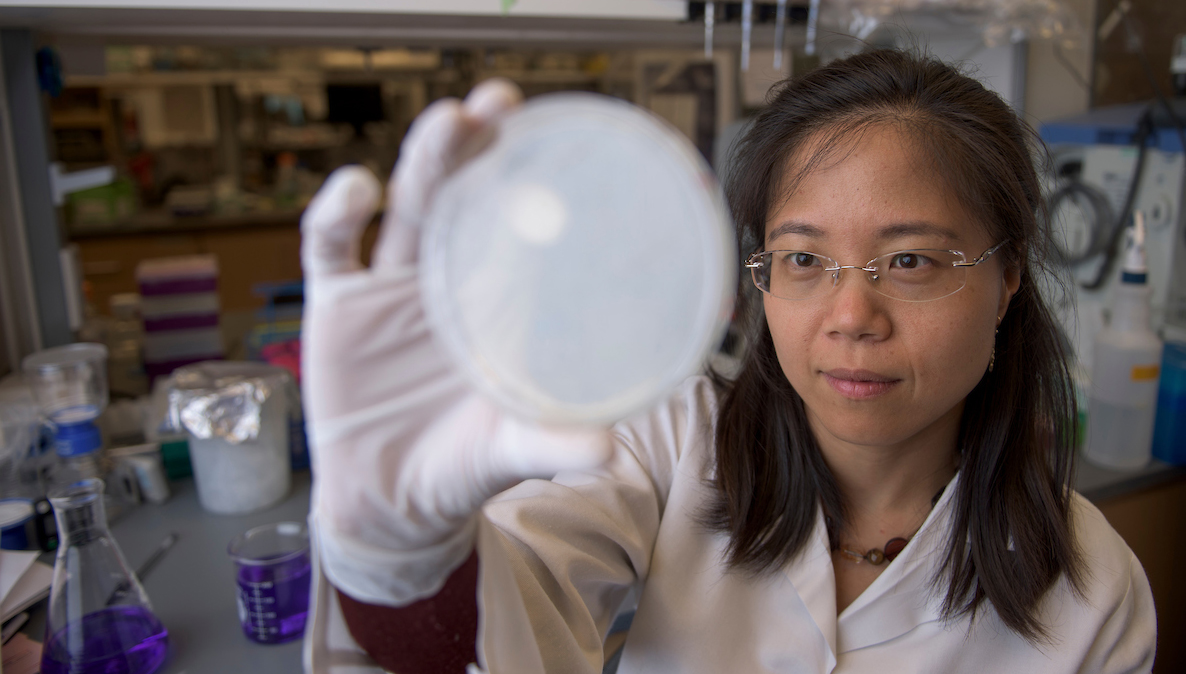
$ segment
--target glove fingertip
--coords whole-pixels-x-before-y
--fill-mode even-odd
[[[335,229],[342,224],[365,218],[369,219],[380,199],[382,188],[378,180],[369,169],[356,165],[348,165],[335,170],[325,181],[306,209],[301,221],[302,231]]]
[[[352,270],[360,266],[358,251],[362,230],[373,215],[378,204],[382,189],[377,179],[368,169],[358,166],[348,166],[337,170],[327,179],[301,217],[301,256],[303,270],[312,277]]]
[[[522,103],[524,95],[518,85],[506,78],[491,78],[480,83],[466,98],[463,104],[466,113],[472,118],[480,122],[485,123]]]

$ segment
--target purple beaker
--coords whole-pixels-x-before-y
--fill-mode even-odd
[[[237,603],[240,622],[246,637],[258,643],[271,644],[288,642],[303,635],[308,610],[311,581],[311,564],[308,533],[304,525],[296,522],[280,522],[254,528],[236,537],[228,546],[228,552],[236,565]]]

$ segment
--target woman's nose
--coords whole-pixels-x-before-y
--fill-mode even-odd
[[[855,340],[867,339],[878,340],[888,337],[891,325],[884,305],[890,300],[876,291],[869,272],[859,269],[842,269],[832,288],[825,293],[823,300],[830,304],[823,327],[826,332]]]

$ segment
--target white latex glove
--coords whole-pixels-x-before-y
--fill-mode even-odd
[[[474,517],[486,499],[526,478],[550,477],[563,470],[592,468],[606,461],[611,451],[605,430],[545,429],[510,417],[472,389],[432,336],[423,312],[416,262],[419,230],[439,184],[461,163],[490,143],[494,120],[521,103],[521,92],[510,82],[494,80],[479,85],[463,102],[453,99],[435,102],[412,124],[390,185],[388,205],[370,268],[361,266],[358,247],[362,231],[374,214],[381,190],[377,179],[363,167],[344,167],[331,175],[304,214],[302,254],[306,292],[302,341],[302,385],[314,472],[312,513],[323,569],[333,584],[358,600],[397,606],[435,593],[450,572],[467,558],[473,545]]]

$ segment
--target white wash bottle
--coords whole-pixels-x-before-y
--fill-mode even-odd
[[[1111,469],[1129,470],[1142,468],[1150,462],[1163,342],[1151,328],[1151,290],[1147,281],[1144,216],[1137,210],[1127,243],[1120,283],[1116,286],[1110,322],[1096,337],[1095,342],[1084,454],[1093,463]]]

